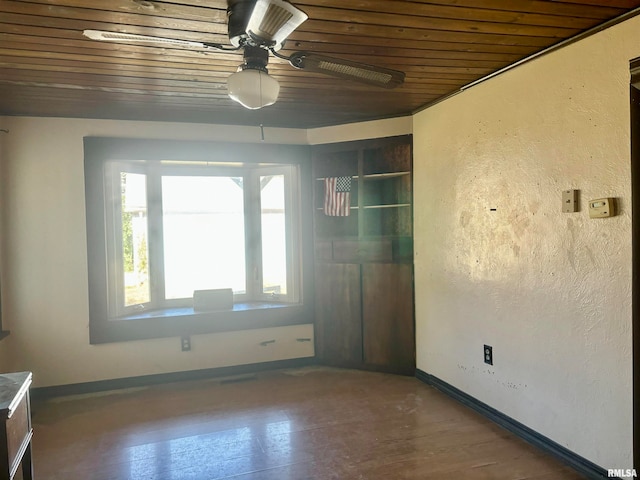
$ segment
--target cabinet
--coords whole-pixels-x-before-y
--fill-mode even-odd
[[[319,359],[328,364],[413,374],[415,367],[415,347],[413,271],[412,198],[412,172],[411,135],[391,138],[328,145],[313,148],[316,318],[316,353]],[[325,179],[333,177],[351,177],[348,215],[340,216],[327,215],[324,207],[326,198]]]
[[[363,335],[361,323],[362,307],[360,265],[354,264],[342,264],[320,263],[316,265],[316,355],[328,363],[340,363],[356,364],[361,362],[363,354]]]
[[[27,480],[32,480],[33,474],[31,452],[31,442],[32,434],[29,390],[32,380],[31,372],[0,374],[0,479],[13,479],[17,472],[19,466],[22,465],[22,479]]]
[[[363,342],[364,348],[363,357],[366,364],[395,367],[409,370],[415,366],[415,348],[412,268],[411,264],[363,264],[362,268],[363,322]]]
[[[310,357],[314,357],[314,331],[312,324],[302,324],[258,329],[252,329],[225,333],[228,337],[226,342],[229,347],[229,351],[221,352],[224,356],[229,365],[237,365],[269,362]]]

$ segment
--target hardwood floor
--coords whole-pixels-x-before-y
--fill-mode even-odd
[[[296,480],[301,479],[528,479],[543,480],[584,478],[569,468],[415,378],[348,370],[309,367],[261,373],[252,378],[226,382],[215,380],[188,382],[53,399],[33,404],[33,447],[35,478],[50,480],[190,479],[195,480],[224,479]]]

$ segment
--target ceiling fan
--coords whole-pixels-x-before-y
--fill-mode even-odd
[[[208,50],[225,51],[244,50],[244,63],[227,79],[228,93],[231,98],[248,109],[258,109],[275,103],[279,93],[279,82],[268,74],[267,66],[270,53],[279,58],[286,60],[295,68],[329,75],[385,88],[395,88],[403,83],[405,74],[400,71],[302,51],[286,56],[277,52],[282,48],[287,37],[308,18],[306,14],[285,0],[228,0],[228,33],[230,45],[219,44],[95,30],[84,30],[83,35],[93,40],[133,43],[155,44]]]

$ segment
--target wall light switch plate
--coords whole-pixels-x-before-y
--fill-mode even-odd
[[[605,218],[614,216],[616,214],[615,203],[615,198],[602,198],[589,201],[589,214],[590,218]]]
[[[573,213],[578,211],[578,190],[566,190],[562,192],[562,211],[565,213]]]

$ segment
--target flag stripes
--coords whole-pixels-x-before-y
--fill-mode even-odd
[[[325,178],[325,188],[324,211],[325,215],[330,216],[348,216],[350,213],[350,194],[352,178],[349,176],[347,177],[329,177]]]

